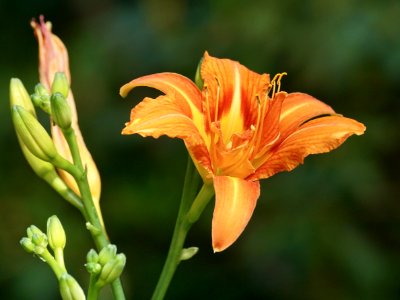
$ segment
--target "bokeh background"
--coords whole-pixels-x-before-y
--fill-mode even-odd
[[[262,194],[253,218],[241,238],[228,250],[219,254],[212,254],[210,235],[212,204],[189,234],[187,246],[200,246],[200,252],[190,261],[180,265],[166,299],[400,299],[399,119],[400,93],[400,4],[399,0],[260,1],[220,0],[193,1],[183,0],[13,1],[1,0],[0,5],[0,146],[0,299],[59,299],[56,280],[47,265],[22,250],[18,243],[28,225],[35,224],[44,229],[48,217],[57,213],[69,235],[65,254],[69,271],[86,286],[87,276],[83,267],[86,251],[93,246],[80,215],[30,171],[18,147],[9,115],[8,86],[10,77],[19,77],[31,92],[38,80],[37,65],[37,45],[29,25],[30,19],[42,14],[53,23],[54,32],[62,38],[69,50],[74,92],[79,112],[81,130],[101,172],[103,185],[102,206],[110,237],[129,258],[123,281],[129,299],[149,299],[165,258],[178,208],[186,161],[186,151],[181,141],[164,138],[157,140],[135,136],[121,136],[120,131],[129,117],[130,110],[149,90],[139,89],[125,100],[118,96],[119,86],[136,77],[154,72],[171,71],[193,77],[198,62],[205,49],[215,56],[236,59],[254,71],[271,73],[288,72],[283,82],[283,90],[307,92],[333,106],[336,111],[365,123],[368,131],[361,137],[352,137],[339,149],[326,155],[308,157],[304,165],[289,173],[282,173],[262,182]],[[109,299],[109,291],[104,291],[102,299]]]

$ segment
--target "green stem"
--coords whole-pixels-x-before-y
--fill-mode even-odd
[[[110,243],[108,236],[104,227],[100,220],[100,218],[94,204],[87,177],[87,172],[83,166],[75,133],[73,129],[71,128],[62,131],[68,143],[75,166],[79,171],[71,173],[74,177],[78,185],[84,207],[84,211],[83,215],[87,221],[94,227],[99,230],[90,230],[90,232],[98,250],[99,251]],[[112,289],[115,299],[120,300],[124,300],[125,297],[120,278],[111,283]]]
[[[88,295],[87,300],[97,300],[99,295],[100,290],[96,285],[97,277],[99,277],[91,273],[89,287],[88,291]]]
[[[158,282],[153,294],[152,300],[159,300],[163,299],[175,272],[181,260],[181,254],[187,234],[193,224],[197,219],[192,218],[188,212],[195,211],[197,216],[200,216],[206,205],[212,197],[214,193],[213,185],[208,183],[203,185],[197,196],[193,202],[192,206],[190,206],[192,199],[195,197],[199,182],[199,176],[189,156],[189,158],[180,206],[178,215],[168,254]]]
[[[61,276],[61,275],[65,273],[66,272],[65,268],[63,268],[59,265],[55,259],[46,248],[44,251],[44,252],[39,255],[41,258],[45,260],[45,261],[51,268],[55,274],[58,280]]]

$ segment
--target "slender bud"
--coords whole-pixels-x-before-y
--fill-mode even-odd
[[[82,289],[76,280],[70,275],[66,273],[64,273],[59,279],[59,283],[60,293],[62,297],[63,300],[82,300],[86,299],[84,293]]]
[[[201,77],[201,67],[203,60],[203,56],[200,60],[196,70],[195,78],[195,82],[198,88],[201,90],[203,87],[204,82],[203,81]]]
[[[47,232],[48,242],[50,246],[53,250],[58,249],[64,249],[66,244],[66,237],[65,232],[62,225],[60,221],[56,215],[53,215],[48,219],[47,224]]]
[[[106,246],[100,251],[99,256],[98,262],[103,266],[108,262],[111,260],[115,258],[117,251],[117,247],[114,245],[110,244]]]
[[[110,283],[117,279],[121,274],[123,270],[126,263],[126,257],[123,253],[119,253],[121,254],[116,255],[116,257],[104,265],[99,276],[98,280],[97,285],[102,286],[106,284]]]
[[[65,98],[61,93],[57,92],[52,95],[50,99],[51,106],[51,114],[53,118],[54,123],[63,129],[67,129],[71,127],[72,117],[71,110]]]
[[[54,76],[54,79],[52,83],[51,90],[52,94],[59,93],[60,93],[66,98],[67,98],[69,90],[69,83],[67,78],[64,72],[56,72]]]
[[[12,107],[12,119],[18,135],[23,143],[29,150],[32,154],[41,159],[45,161],[50,161],[57,156],[57,152],[55,148],[54,144],[48,133],[32,114],[20,106],[16,105]]]
[[[23,84],[18,78],[12,78],[10,81],[10,102],[11,108],[16,105],[23,107],[23,108],[29,112],[34,116],[36,116],[35,110],[32,102],[30,97]]]

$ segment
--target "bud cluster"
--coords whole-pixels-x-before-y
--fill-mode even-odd
[[[22,238],[20,242],[22,247],[29,253],[32,253],[36,255],[50,266],[56,275],[59,283],[60,292],[63,300],[85,300],[85,295],[82,289],[75,279],[68,273],[65,267],[63,253],[66,243],[66,237],[65,232],[61,223],[57,216],[54,215],[47,220],[47,235],[34,225],[27,228],[27,236]],[[53,252],[53,256],[49,251],[48,246]]]
[[[122,253],[117,254],[117,247],[114,245],[107,245],[98,253],[93,249],[90,250],[87,255],[87,262],[85,266],[87,270],[92,276],[94,278],[96,287],[101,288],[105,285],[112,282],[118,278],[121,274],[124,268],[126,261],[126,256]]]

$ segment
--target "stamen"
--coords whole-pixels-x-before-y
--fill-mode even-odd
[[[277,73],[272,80],[270,84],[271,88],[272,88],[272,92],[271,97],[269,98],[273,99],[276,93],[280,92],[281,84],[281,80],[283,76],[287,75],[286,71],[281,73]],[[271,90],[271,89],[268,89],[268,94]]]
[[[288,74],[285,72],[283,72],[276,75],[279,75],[277,80],[278,90],[277,92],[280,92],[281,82],[282,77]]]

